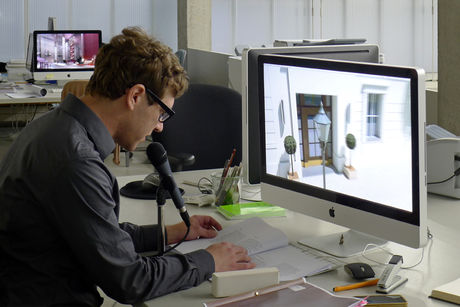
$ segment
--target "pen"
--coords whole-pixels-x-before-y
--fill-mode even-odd
[[[370,286],[377,285],[379,279],[372,279],[374,280],[370,280],[362,282],[351,284],[343,286],[334,287],[333,290],[335,292],[349,290],[364,287]]]
[[[187,180],[183,180],[183,182],[181,183],[192,186],[197,187],[199,186],[198,183],[191,181]]]
[[[217,191],[220,192],[224,183],[226,177],[228,173],[228,171],[231,165],[235,155],[236,151],[236,149],[234,148],[230,157],[228,160],[226,160],[222,174],[220,183],[218,188]],[[217,196],[220,193],[216,193]]]
[[[223,174],[223,178],[225,178],[227,175],[229,169],[231,165],[233,160],[236,153],[236,149],[233,149],[232,153],[227,166],[226,167]]]

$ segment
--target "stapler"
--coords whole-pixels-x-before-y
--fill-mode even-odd
[[[436,125],[430,125],[426,127],[426,133],[429,138],[432,138],[427,141],[427,191],[433,193],[460,199],[460,137],[456,136],[452,133]]]
[[[400,269],[403,262],[402,256],[398,255],[393,255],[389,262],[382,273],[377,284],[377,288],[376,292],[381,293],[389,293],[407,281],[408,279],[407,277],[403,277],[397,274]]]

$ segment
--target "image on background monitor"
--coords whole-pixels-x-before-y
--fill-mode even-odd
[[[267,157],[267,173],[300,182],[408,211],[412,210],[411,134],[410,117],[410,79],[352,73],[322,70],[303,68],[280,69],[279,65],[265,65],[265,84],[276,82],[278,86],[266,88],[265,96],[266,118],[274,121],[267,121],[266,139]],[[330,122],[327,133],[327,142],[321,142],[315,119],[321,111]],[[293,138],[299,149],[291,156],[286,152],[285,144],[287,138]],[[280,86],[283,80],[287,86]],[[324,151],[324,169],[323,166],[323,147]]]
[[[73,32],[69,33],[57,32],[50,32],[46,33],[36,33],[35,60],[35,71],[76,70],[94,69],[94,63],[100,44],[100,33],[95,33]]]

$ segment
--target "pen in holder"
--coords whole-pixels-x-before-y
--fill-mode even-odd
[[[215,205],[218,206],[229,204],[239,203],[239,189],[238,185],[241,178],[240,174],[239,167],[235,167],[228,171],[227,176],[223,177],[221,171],[212,173],[211,176],[212,188],[214,192],[216,198]]]

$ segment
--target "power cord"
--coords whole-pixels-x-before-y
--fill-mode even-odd
[[[427,228],[427,237],[429,241],[427,245],[426,246],[422,248],[422,252],[421,256],[419,260],[416,264],[409,266],[402,266],[401,269],[411,269],[417,266],[423,261],[425,249],[432,244],[433,240],[433,235],[430,230],[431,229]],[[365,255],[366,251],[368,247],[373,246],[379,249],[380,249],[390,255],[393,256],[394,254],[375,244],[371,243],[366,245],[364,249],[361,253],[362,257],[368,260],[376,263],[381,265],[385,265],[388,263],[383,263],[379,261],[370,258]]]
[[[460,168],[456,169],[458,170],[455,170],[453,175],[446,179],[441,181],[435,182],[429,182],[426,184],[438,184],[446,182],[450,180],[455,177],[460,175]]]

